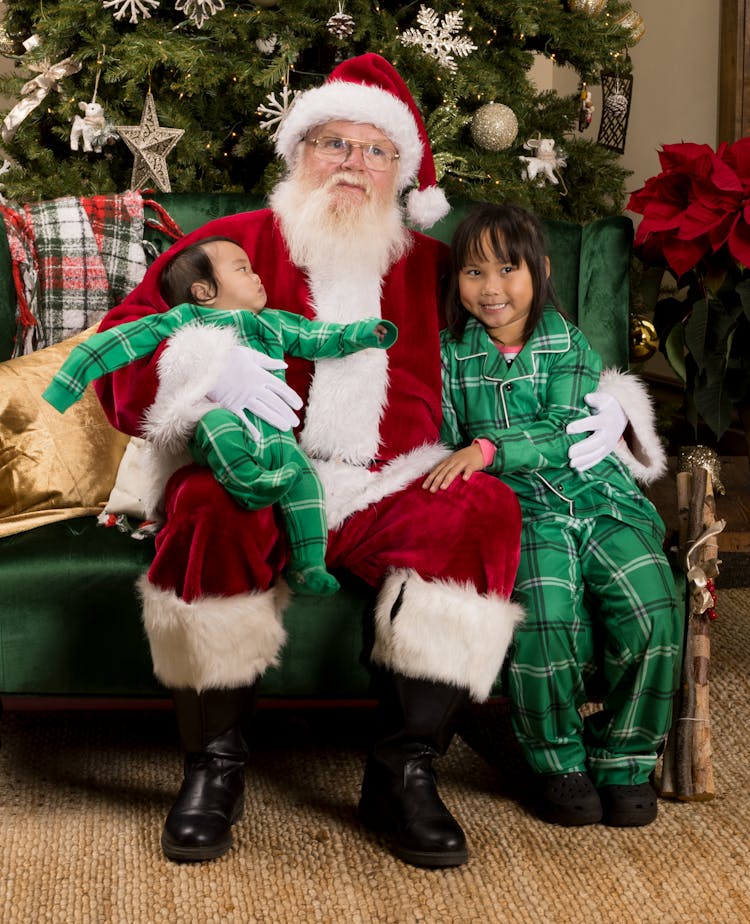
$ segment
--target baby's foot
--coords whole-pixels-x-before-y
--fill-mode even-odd
[[[310,566],[300,568],[290,567],[287,572],[286,577],[289,587],[296,593],[323,596],[332,595],[340,589],[340,585],[336,578],[332,575],[322,566]]]

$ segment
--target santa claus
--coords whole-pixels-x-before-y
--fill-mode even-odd
[[[368,757],[359,809],[364,823],[387,834],[396,855],[413,864],[438,867],[461,864],[468,857],[464,833],[439,797],[431,761],[447,749],[461,707],[487,697],[522,612],[510,599],[519,553],[520,514],[515,496],[496,478],[480,473],[436,495],[421,489],[422,478],[441,457],[440,290],[448,250],[440,242],[406,228],[399,197],[416,182],[405,203],[409,220],[426,228],[448,212],[447,200],[435,184],[435,170],[423,122],[401,77],[381,56],[369,54],[343,62],[323,85],[301,94],[280,129],[275,146],[289,169],[270,197],[269,209],[218,219],[186,237],[155,262],[136,290],[104,319],[103,328],[167,309],[159,291],[160,271],[176,249],[210,234],[236,239],[265,283],[269,305],[312,318],[345,322],[376,315],[396,323],[400,335],[394,347],[314,364],[291,359],[286,380],[302,400],[299,442],[314,461],[325,486],[329,528],[328,567],[348,570],[377,589],[372,662],[381,704],[382,732]],[[232,846],[231,827],[241,813],[247,751],[241,729],[253,705],[260,676],[282,655],[286,542],[273,509],[242,511],[205,469],[187,465],[170,475],[163,500],[166,521],[156,540],[156,557],[141,583],[144,620],[156,675],[173,692],[185,759],[184,782],[163,828],[162,849],[173,860],[203,860],[221,855]],[[263,366],[262,357],[237,344],[230,329],[198,327],[176,333],[151,358],[100,381],[98,392],[110,419],[120,429],[145,437],[174,468],[195,422],[214,404],[239,411],[248,406],[285,428],[299,421],[286,404],[301,405]],[[605,455],[625,424],[615,402],[613,413],[592,417],[596,457]]]

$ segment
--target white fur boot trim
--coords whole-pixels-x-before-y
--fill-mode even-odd
[[[143,603],[143,620],[150,646],[155,676],[168,688],[190,688],[199,691],[214,688],[229,688],[250,685],[270,667],[278,664],[278,656],[286,638],[281,616],[288,599],[288,591],[285,585],[262,592],[222,597],[206,597],[187,603],[173,592],[158,589],[144,576],[137,582]]]
[[[386,578],[378,598],[375,614],[375,642],[372,654],[372,661],[405,676],[449,683],[468,689],[473,699],[479,703],[488,697],[502,665],[516,625],[524,618],[521,606],[495,594],[481,595],[470,585],[449,581],[426,581],[410,568],[393,572]],[[395,619],[391,619],[392,608],[400,597],[400,603]]]
[[[615,450],[617,455],[638,481],[647,485],[659,479],[667,471],[667,460],[664,448],[656,430],[654,411],[649,393],[644,383],[636,377],[613,369],[603,371],[600,377],[599,390],[611,395],[619,402],[627,417],[630,425]]]

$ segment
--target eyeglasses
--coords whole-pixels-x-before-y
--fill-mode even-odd
[[[361,150],[364,163],[369,169],[376,171],[384,171],[388,169],[393,161],[399,159],[400,155],[396,151],[390,150],[372,142],[362,142],[337,136],[329,136],[325,135],[317,138],[305,138],[306,142],[314,147],[316,155],[321,159],[329,161],[343,163],[350,157],[355,147]]]

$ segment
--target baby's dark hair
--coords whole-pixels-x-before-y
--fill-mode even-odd
[[[162,295],[170,308],[183,303],[200,303],[192,292],[192,286],[197,282],[204,282],[208,287],[210,294],[204,303],[217,295],[218,285],[211,260],[204,246],[210,243],[223,241],[238,244],[234,239],[218,235],[201,239],[178,252],[162,271],[160,285]]]
[[[470,315],[461,302],[459,290],[459,277],[463,267],[493,255],[499,260],[515,265],[525,262],[532,278],[533,292],[532,306],[523,333],[524,341],[528,339],[539,321],[546,304],[552,302],[559,310],[559,305],[549,283],[546,263],[547,245],[542,224],[537,217],[527,210],[515,204],[496,205],[487,203],[478,207],[466,216],[457,227],[452,238],[451,272],[446,297],[445,313],[447,326],[454,339],[461,339]],[[483,253],[484,239],[488,242],[492,254]]]

